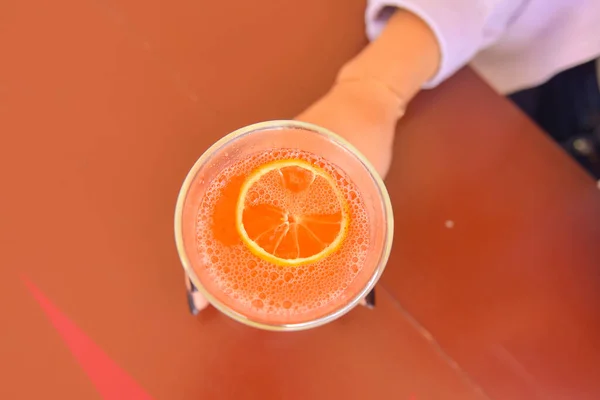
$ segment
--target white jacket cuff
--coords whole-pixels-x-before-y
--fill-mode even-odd
[[[394,8],[401,8],[416,14],[429,26],[438,40],[441,52],[441,61],[439,69],[433,78],[422,87],[424,88],[433,88],[471,60],[478,51],[483,41],[483,35],[486,18],[489,12],[488,7],[484,6],[482,1],[464,0],[453,0],[451,7],[449,2],[444,4],[438,0],[369,0],[365,16],[367,29],[367,35],[371,41],[379,36],[391,15]]]

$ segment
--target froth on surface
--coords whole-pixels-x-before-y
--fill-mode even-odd
[[[197,249],[201,264],[193,267],[205,287],[231,309],[252,318],[274,323],[293,323],[304,322],[331,311],[355,296],[357,289],[352,287],[355,279],[363,271],[370,247],[369,238],[369,222],[365,204],[353,182],[334,166],[321,157],[303,151],[279,149],[258,153],[233,163],[218,174],[207,186],[203,200],[199,203],[196,227]],[[300,159],[319,167],[333,177],[338,188],[348,203],[350,220],[347,237],[338,251],[315,263],[301,266],[278,266],[262,260],[250,252],[242,242],[235,227],[235,206],[243,180],[256,168],[269,162],[283,159]]]

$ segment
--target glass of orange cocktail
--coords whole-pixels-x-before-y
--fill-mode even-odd
[[[224,137],[203,154],[190,171],[180,191],[175,214],[175,233],[178,252],[185,270],[193,283],[212,305],[227,315],[247,325],[270,330],[299,330],[318,326],[335,319],[352,309],[374,286],[384,270],[390,253],[393,235],[393,218],[391,204],[384,184],[369,162],[350,144],[336,134],[315,125],[296,121],[269,121],[245,127]]]

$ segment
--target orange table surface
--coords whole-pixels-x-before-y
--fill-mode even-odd
[[[507,101],[496,94],[467,69],[440,87],[417,98],[398,128],[394,164],[387,180],[395,211],[396,234],[392,258],[377,290],[376,310],[360,308],[328,326],[305,332],[280,334],[247,329],[210,309],[195,318],[188,314],[181,270],[173,240],[173,211],[178,190],[189,168],[206,148],[224,134],[251,122],[293,117],[326,90],[340,65],[364,46],[363,1],[310,0],[299,3],[268,1],[168,1],[62,0],[10,0],[0,4],[0,240],[0,298],[5,310],[0,323],[0,399],[365,399],[598,399],[600,390],[600,192],[592,180]]]

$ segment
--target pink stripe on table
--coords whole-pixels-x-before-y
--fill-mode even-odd
[[[153,398],[142,388],[98,346],[48,299],[43,294],[40,290],[27,279],[23,278],[25,285],[46,314],[76,360],[85,372],[103,399],[110,400],[149,400]]]

